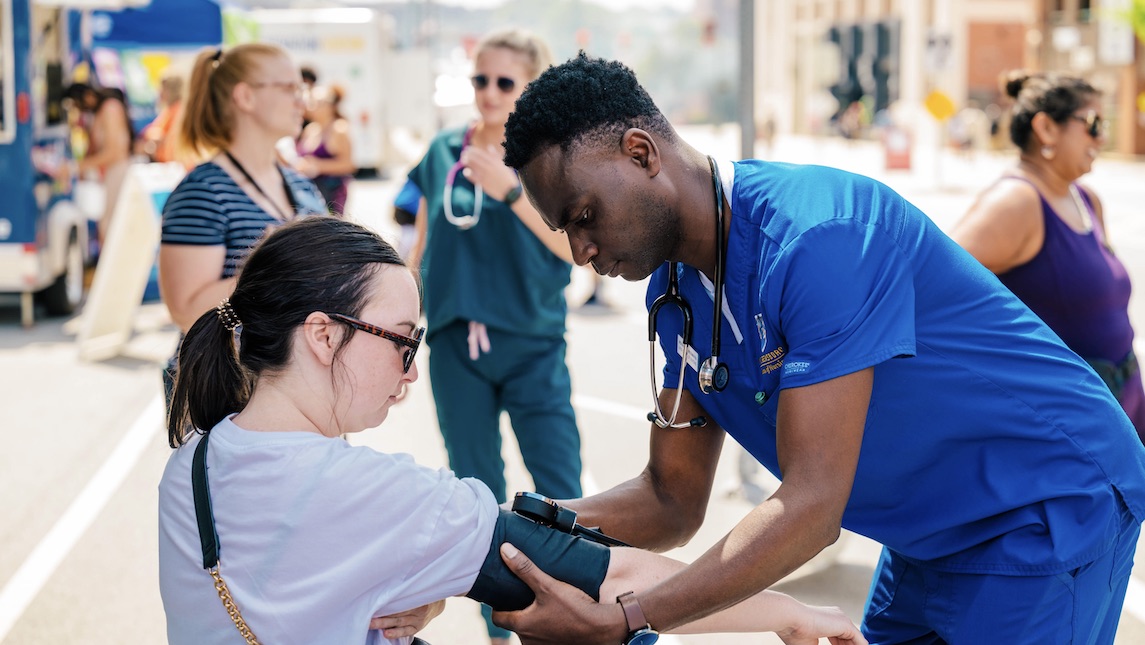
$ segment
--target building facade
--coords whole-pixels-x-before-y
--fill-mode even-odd
[[[1006,105],[998,80],[1004,71],[1017,68],[1070,73],[1086,78],[1104,93],[1104,113],[1110,121],[1109,148],[1125,154],[1145,154],[1145,127],[1141,108],[1145,103],[1145,60],[1131,28],[1112,15],[1118,7],[1127,7],[1132,0],[762,0],[756,4],[756,117],[773,121],[781,131],[814,134],[836,131],[837,120],[851,103],[859,101],[874,124],[892,122],[928,138],[944,137],[943,127],[924,106],[935,93],[950,99],[957,110],[974,107],[993,114]]]

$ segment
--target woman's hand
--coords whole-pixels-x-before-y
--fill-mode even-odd
[[[501,201],[511,190],[519,185],[519,181],[515,172],[510,168],[504,165],[502,154],[497,148],[490,146],[482,149],[474,146],[468,146],[462,152],[460,160],[465,167],[463,171],[464,176],[476,185],[480,185],[486,194]]]
[[[385,638],[394,639],[412,636],[421,630],[434,618],[441,614],[445,606],[445,599],[407,611],[383,617],[376,617],[371,620],[370,625],[371,630],[377,629],[382,630]]]
[[[797,621],[790,629],[775,632],[786,645],[818,645],[820,637],[827,637],[832,645],[867,645],[867,641],[861,632],[838,607],[819,607],[803,605]]]
[[[312,179],[320,174],[321,174],[317,165],[314,160],[307,156],[303,156],[296,160],[293,164],[296,170],[308,178]]]

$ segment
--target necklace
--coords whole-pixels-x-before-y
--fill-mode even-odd
[[[1070,184],[1069,191],[1081,218],[1083,226],[1083,232],[1088,233],[1092,231],[1094,227],[1092,219],[1089,210],[1081,196],[1076,184]]]
[[[224,154],[235,167],[251,184],[260,195],[273,207],[274,211],[273,215],[284,221],[288,221],[294,218],[294,213],[289,214],[282,211],[279,206],[262,188],[249,172],[245,168],[230,152],[225,150]],[[294,200],[293,194],[287,181],[285,176],[279,167],[279,173],[282,178],[283,186],[286,195],[292,209],[296,211],[297,205]]]

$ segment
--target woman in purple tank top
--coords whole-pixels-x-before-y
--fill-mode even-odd
[[[312,179],[321,192],[329,210],[336,215],[343,215],[348,194],[349,181],[356,168],[353,163],[349,121],[338,111],[343,95],[342,90],[335,86],[319,86],[312,91],[307,115],[311,120],[304,129],[297,142],[298,161],[296,165],[299,171]]]
[[[1112,390],[1145,442],[1145,393],[1133,348],[1134,335],[1127,310],[1131,288],[1127,270],[1113,253],[1107,241],[1100,201],[1092,191],[1076,182],[1090,170],[1104,139],[1104,122],[1100,115],[1100,93],[1085,81],[1070,77],[1014,72],[1005,81],[1005,92],[1015,100],[1009,135],[1020,150],[1019,163],[983,193],[955,229],[952,236],[1048,324],[1071,349],[1088,362]]]

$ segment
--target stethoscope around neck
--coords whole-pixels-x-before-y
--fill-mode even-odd
[[[679,262],[671,262],[669,266],[668,284],[665,292],[655,300],[649,310],[650,377],[655,410],[648,414],[648,420],[661,428],[703,427],[708,421],[703,417],[697,417],[687,422],[677,423],[676,419],[681,401],[688,354],[691,349],[693,321],[691,307],[680,293],[678,276]],[[715,274],[713,299],[714,303],[710,356],[699,366],[698,374],[699,389],[705,394],[723,391],[729,382],[729,368],[719,360],[720,337],[723,297],[725,262],[724,204],[723,188],[717,163],[709,155],[708,159],[711,170],[717,211],[716,228],[717,260]],[[657,314],[666,305],[674,305],[680,310],[683,319],[682,330],[681,363],[674,404],[670,417],[665,418],[660,406],[655,377],[655,347]]]
[[[443,191],[443,204],[446,220],[460,229],[465,230],[473,227],[479,222],[482,209],[483,195],[483,190],[481,186],[474,182],[474,209],[472,215],[455,215],[452,206],[452,195],[457,174],[463,170],[464,166],[460,159],[454,163],[447,175]],[[476,126],[470,126],[464,133],[461,149],[462,153],[471,141]]]

